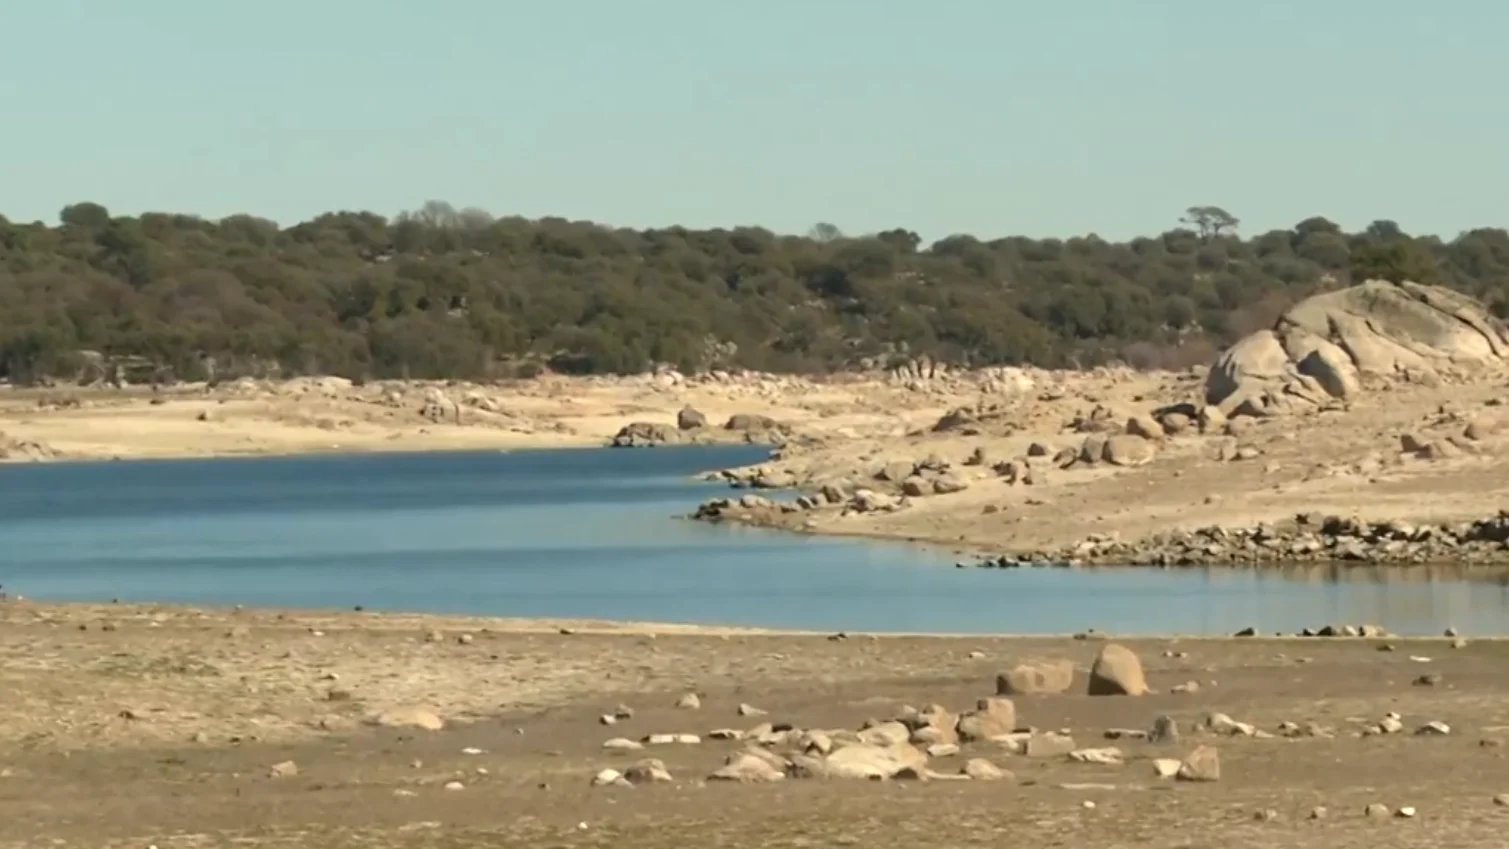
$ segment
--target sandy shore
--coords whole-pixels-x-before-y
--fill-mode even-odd
[[[1509,810],[1493,800],[1505,791],[1509,642],[1472,639],[1138,639],[1119,642],[1139,656],[1150,692],[1141,696],[1086,696],[1087,673],[1104,643],[1064,638],[830,636],[638,625],[9,602],[0,613],[0,846],[183,847],[593,847],[909,845],[942,849],[988,841],[1001,847],[1169,845],[1255,847],[1497,847]],[[1065,691],[1013,696],[1016,724],[1072,737],[1023,754],[1006,737],[937,748],[926,760],[929,780],[785,779],[771,783],[708,782],[711,772],[755,749],[778,761],[799,756],[801,731],[817,728],[837,739],[925,704],[958,713],[996,692],[995,676],[1022,664],[1068,664],[1073,676]],[[1155,761],[1186,759],[1201,745],[1217,751],[1220,779],[1197,783],[1158,777]],[[593,787],[591,779],[604,769],[624,770],[651,757],[669,780],[634,787]],[[656,734],[695,734],[698,743],[643,744],[637,752],[604,747],[613,738],[639,742]],[[1158,744],[1138,737],[1163,715],[1180,730],[1179,739]],[[982,760],[1005,773],[999,780],[946,780]],[[760,740],[717,739],[724,727]],[[1414,733],[1432,722],[1444,723],[1446,734]],[[406,724],[431,716],[438,731]],[[679,707],[688,692],[698,695],[698,708]],[[1398,715],[1396,733],[1376,732]]]

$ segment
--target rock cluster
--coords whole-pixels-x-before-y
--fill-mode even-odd
[[[708,732],[706,739],[740,744],[706,780],[753,783],[794,779],[933,780],[998,781],[1015,778],[990,757],[1011,756],[1037,760],[1056,759],[1082,764],[1123,767],[1129,760],[1120,747],[1081,748],[1067,732],[1044,731],[1021,725],[1014,700],[998,695],[979,699],[973,708],[956,714],[944,706],[904,707],[887,720],[871,719],[856,729],[800,728],[790,724],[765,722],[747,730],[723,728]],[[1120,645],[1107,644],[1095,659],[1085,691],[1089,695],[1140,695],[1148,692],[1138,656]],[[1071,661],[1025,662],[997,679],[998,688],[1061,692],[1071,684],[1075,667]],[[1219,781],[1219,758],[1213,746],[1196,746],[1185,759],[1164,759],[1169,766],[1157,769],[1160,776],[1190,781]],[[594,786],[631,786],[673,781],[663,761],[651,757],[623,769],[604,769],[591,780]],[[602,744],[604,752],[638,753],[647,747],[701,743],[699,734],[647,734],[639,741],[616,737]],[[1143,740],[1156,746],[1178,742],[1177,725],[1168,716],[1159,716],[1148,731],[1122,729],[1105,732],[1108,739]],[[612,716],[633,714],[621,706]],[[1211,727],[1198,730],[1234,736]]]
[[[1159,534],[1138,541],[1123,541],[1112,536],[1097,535],[1057,551],[1041,551],[984,560],[980,566],[1008,567],[1026,565],[1144,565],[1157,566],[1258,565],[1297,562],[1350,562],[1374,564],[1483,563],[1509,562],[1509,509],[1478,520],[1458,523],[1418,524],[1394,520],[1371,522],[1354,517],[1301,513],[1292,521],[1244,527],[1217,526]]]
[[[1247,336],[1222,353],[1206,375],[1205,402],[1227,415],[1264,416],[1343,403],[1360,394],[1367,380],[1402,378],[1433,383],[1444,381],[1455,369],[1509,358],[1509,329],[1482,305],[1468,297],[1442,287],[1372,280],[1347,288],[1312,296],[1290,308],[1269,328]]]
[[[632,422],[622,427],[609,443],[609,447],[628,448],[683,444],[727,442],[780,445],[785,443],[791,434],[788,427],[762,414],[738,413],[731,416],[721,428],[710,428],[705,414],[689,406],[679,410],[675,424],[641,421]]]

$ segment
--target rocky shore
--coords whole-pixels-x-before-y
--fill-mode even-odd
[[[1447,523],[1414,523],[1396,520],[1368,521],[1358,517],[1302,513],[1287,521],[1243,526],[1213,526],[1155,534],[1142,539],[1124,540],[1108,534],[1096,534],[1063,548],[1009,552],[977,559],[973,565],[983,568],[1086,565],[1176,567],[1199,566],[1271,566],[1334,563],[1387,566],[1444,564],[1509,566],[1509,510],[1472,521]],[[750,492],[736,498],[715,498],[701,504],[691,518],[715,522],[729,521],[755,526],[791,530],[813,530],[813,521],[803,517],[815,511],[837,509],[856,512],[894,511],[906,508],[908,499],[864,489],[848,493],[831,486],[786,502]]]
[[[1369,522],[1356,517],[1299,513],[1292,521],[1241,527],[1212,526],[1193,530],[1158,534],[1141,540],[1125,541],[1097,535],[1064,549],[1007,555],[980,564],[1010,566],[1038,564],[1182,566],[1215,565],[1255,565],[1329,562],[1386,565],[1451,563],[1462,564],[1509,564],[1509,510],[1501,510],[1493,515],[1470,522],[1427,524],[1391,521]]]
[[[983,569],[1011,569],[1028,565],[1151,565],[1168,568],[1183,565],[1255,565],[1322,564],[1423,565],[1434,564],[1509,565],[1509,509],[1469,522],[1416,523],[1393,520],[1370,522],[1359,517],[1301,513],[1286,522],[1267,522],[1249,526],[1210,525],[1203,528],[1164,532],[1135,540],[1122,540],[1113,534],[1095,534],[1059,549],[1022,550],[983,557],[974,563]],[[902,510],[908,503],[908,495],[894,496],[864,488],[850,492],[829,485],[818,492],[785,501],[750,492],[736,498],[714,498],[700,505],[690,519],[803,531],[813,530],[812,511],[837,510],[867,513]]]

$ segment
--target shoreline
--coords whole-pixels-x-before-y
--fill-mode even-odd
[[[1162,632],[1158,633],[1068,632],[1047,633],[915,631],[843,631],[598,619],[469,616],[405,611],[365,611],[198,605],[150,602],[51,601],[28,598],[0,600],[0,625],[30,616],[32,622],[78,625],[82,631],[90,624],[144,622],[155,628],[167,625],[220,625],[237,622],[260,627],[369,632],[449,630],[480,635],[645,638],[752,638],[833,640],[840,635],[847,640],[1032,641],[1067,641],[1096,645],[1109,641],[1252,642],[1378,641],[1383,640],[1448,643],[1458,638],[1444,635],[1386,634],[1367,636],[1323,636],[1294,633],[1259,633],[1251,635]],[[1509,641],[1509,634],[1471,634],[1472,641]]]
[[[285,450],[272,449],[197,453],[159,453],[130,455],[58,456],[40,459],[0,456],[0,466],[38,466],[151,462],[292,460],[314,458],[355,458],[385,456],[410,456],[417,457],[474,454],[523,454],[580,451],[663,451],[770,446],[731,440],[722,442],[687,443],[646,448],[622,448],[591,441],[537,441],[490,444],[417,446],[409,443],[388,445],[376,444],[351,446],[313,447]],[[693,473],[688,479],[696,482],[709,483],[703,476],[717,469],[711,468]]]

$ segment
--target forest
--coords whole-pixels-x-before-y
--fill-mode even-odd
[[[1372,277],[1443,284],[1478,297],[1500,316],[1509,311],[1509,234],[1498,228],[1473,229],[1450,240],[1411,236],[1387,220],[1352,234],[1323,217],[1305,218],[1290,229],[1243,235],[1237,217],[1217,206],[1191,206],[1167,232],[1117,243],[1091,235],[1060,239],[955,235],[928,244],[907,228],[854,236],[822,223],[803,235],[781,235],[762,228],[633,230],[559,218],[502,217],[433,201],[390,219],[370,212],[333,212],[287,227],[245,214],[214,221],[183,214],[112,215],[103,205],[80,201],[61,210],[57,224],[0,221],[0,376],[16,384],[98,378],[99,363],[144,363],[157,378],[183,380],[330,374],[354,378],[503,379],[540,373],[627,374],[668,366],[690,373],[722,368],[805,374],[881,365],[921,356],[952,364],[1080,367],[1119,360],[1140,368],[1182,367],[1209,360],[1220,347],[1271,322],[1296,299]]]

